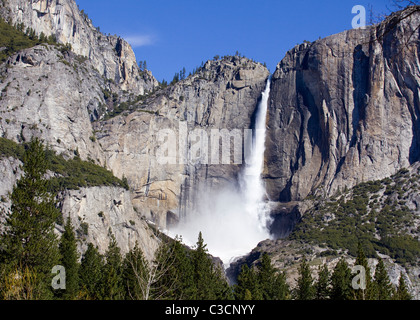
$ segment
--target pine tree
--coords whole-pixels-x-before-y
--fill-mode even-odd
[[[261,297],[257,294],[260,294],[262,299],[267,300],[282,300],[286,299],[289,293],[288,287],[285,281],[285,275],[274,268],[270,256],[266,253],[262,254],[261,262],[257,268],[257,272],[258,290],[255,294],[256,299]]]
[[[399,282],[398,287],[393,297],[394,300],[411,300],[412,298],[412,297],[409,292],[405,282],[404,278],[402,274],[400,274]]]
[[[343,257],[337,264],[334,269],[333,273],[331,277],[331,291],[330,298],[333,300],[350,300],[352,297],[352,286],[351,288],[352,275],[351,271],[347,263]]]
[[[154,299],[158,300],[169,299],[176,299],[174,290],[179,283],[181,275],[178,272],[175,262],[174,252],[172,250],[170,243],[165,239],[164,239],[155,253],[155,257],[153,261],[149,272],[149,276],[146,283],[146,299]]]
[[[357,255],[355,263],[356,266],[360,266],[364,267],[365,271],[365,285],[366,289],[354,289],[353,291],[354,299],[359,300],[368,300],[372,299],[374,295],[371,276],[370,269],[368,265],[368,261],[364,253],[361,243],[359,242],[358,246]]]
[[[257,273],[251,268],[249,268],[247,264],[243,264],[237,279],[237,283],[234,290],[235,294],[235,298],[238,300],[262,300],[263,297],[260,291],[260,286],[257,277]]]
[[[252,295],[249,289],[245,289],[245,292],[242,299],[240,299],[236,298],[239,300],[244,300],[246,301],[253,300]]]
[[[78,294],[79,290],[79,262],[78,264],[79,255],[77,251],[77,245],[73,226],[70,217],[68,217],[67,222],[64,228],[64,232],[61,238],[60,242],[61,264],[65,267],[66,275],[66,287],[65,291],[62,295],[62,299],[71,300],[76,298]]]
[[[196,299],[201,300],[210,300],[215,298],[213,290],[211,280],[212,282],[213,264],[211,260],[208,255],[208,251],[204,242],[201,231],[199,232],[198,239],[197,243],[192,255],[193,275],[196,291]]]
[[[224,277],[220,268],[216,268],[208,254],[208,252],[202,236],[201,231],[198,236],[198,240],[195,248],[192,253],[193,278],[196,294],[194,299],[201,300],[226,299],[232,298],[232,294],[226,280]]]
[[[303,258],[298,270],[299,274],[299,277],[297,283],[296,291],[295,295],[297,300],[310,300],[314,299],[315,293],[315,289],[313,285],[313,281],[309,265],[308,264],[306,258]]]
[[[330,291],[330,276],[328,268],[326,264],[322,265],[324,266],[319,266],[318,275],[318,279],[315,285],[316,296],[315,294],[316,301],[317,300],[325,300],[329,299]]]
[[[139,247],[137,241],[134,248],[129,251],[126,255],[123,264],[123,283],[125,291],[125,298],[131,300],[144,300],[144,284],[147,280],[149,271],[148,264],[147,260],[146,260],[142,251]]]
[[[88,299],[92,299],[96,300],[101,298],[100,292],[101,288],[102,281],[102,272],[104,265],[103,258],[99,252],[97,248],[94,247],[92,243],[89,243],[86,251],[82,258],[81,263],[80,270],[79,268],[80,287]]]
[[[196,292],[193,277],[193,267],[192,265],[186,249],[182,243],[182,239],[178,238],[175,238],[168,247],[168,253],[171,257],[170,261],[170,265],[166,267],[166,271],[158,282],[157,287],[163,288],[166,292],[164,296],[165,299],[185,300],[194,299]]]
[[[383,260],[379,258],[379,261],[377,266],[376,267],[373,284],[374,288],[374,292],[375,294],[373,298],[377,300],[390,300],[393,295],[393,288],[388,276]]]
[[[290,291],[289,286],[286,281],[286,276],[285,272],[277,272],[277,273],[274,279],[274,287],[273,294],[272,296],[273,300],[288,300],[290,296]]]
[[[107,250],[105,254],[105,258],[106,262],[103,269],[102,288],[101,292],[103,300],[118,300],[123,298],[123,294],[122,271],[122,260],[121,251],[116,241],[115,237],[109,229],[110,242]]]
[[[39,139],[32,138],[25,151],[22,165],[23,175],[17,182],[10,196],[11,204],[10,212],[6,219],[5,232],[2,236],[0,242],[2,264],[12,270],[24,270],[29,269],[43,286],[43,297],[47,298],[52,296],[51,286],[52,275],[51,270],[59,261],[58,239],[54,232],[55,222],[60,213],[56,208],[54,198],[48,191],[48,180],[44,179],[47,168],[47,164],[44,147]]]
[[[222,266],[214,266],[212,275],[214,286],[213,284],[213,289],[216,301],[217,300],[233,300],[234,298],[233,292],[231,287],[227,281]]]
[[[270,256],[266,253],[263,253],[260,264],[258,266],[257,280],[258,280],[259,287],[262,297],[262,299],[267,300],[271,300],[273,291],[275,270],[272,265]]]
[[[173,79],[170,84],[174,84],[180,81],[180,75],[179,73],[175,73],[174,77],[173,78]]]
[[[182,70],[180,70],[180,80],[184,80],[186,77],[186,70],[184,66]]]

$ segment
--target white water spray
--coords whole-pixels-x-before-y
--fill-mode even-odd
[[[262,98],[257,111],[255,122],[255,134],[252,141],[251,157],[246,165],[241,177],[241,191],[245,199],[245,207],[247,215],[255,215],[259,222],[258,228],[265,230],[268,222],[268,217],[266,205],[264,199],[266,195],[265,187],[261,177],[261,174],[264,167],[265,140],[266,134],[266,121],[268,101],[270,90],[270,80],[268,80],[264,91],[262,94]]]
[[[269,222],[269,214],[265,202],[265,188],[261,176],[264,164],[265,141],[267,106],[270,89],[270,81],[268,80],[260,102],[258,106],[255,122],[255,128],[251,146],[244,146],[250,148],[250,156],[246,159],[246,164],[239,178],[239,190],[233,186],[218,190],[206,190],[200,193],[197,212],[188,214],[186,219],[167,232],[172,236],[181,235],[184,243],[191,246],[195,244],[199,232],[201,231],[210,254],[221,258],[224,264],[228,265],[235,258],[247,254],[261,241],[269,238],[270,236],[267,226]]]

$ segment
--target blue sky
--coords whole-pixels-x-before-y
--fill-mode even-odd
[[[146,60],[148,68],[160,82],[163,79],[171,81],[175,73],[185,67],[188,73],[201,64],[217,55],[234,55],[236,51],[247,57],[266,64],[272,72],[288,50],[305,40],[313,41],[351,28],[351,23],[354,16],[351,12],[353,5],[364,5],[367,11],[372,7],[374,14],[389,13],[388,8],[392,8],[392,2],[388,0],[286,0],[160,0],[75,0],[80,8],[87,12],[94,25],[100,27],[101,32],[122,36],[132,44],[137,60]]]

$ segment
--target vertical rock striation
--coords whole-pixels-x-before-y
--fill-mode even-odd
[[[362,29],[350,30],[307,44],[302,44],[290,50],[278,65],[273,77],[269,111],[265,177],[269,198],[274,201],[287,202],[301,200],[316,190],[325,195],[332,195],[338,190],[353,186],[359,182],[384,178],[419,160],[420,71],[419,54],[419,36],[420,10],[418,6],[393,14],[382,23]]]
[[[250,128],[252,118],[269,72],[262,64],[253,62],[249,59],[237,57],[226,57],[217,61],[209,61],[193,75],[156,93],[134,112],[97,123],[95,128],[99,141],[103,147],[107,164],[118,177],[127,176],[130,186],[134,189],[133,203],[146,217],[153,219],[162,226],[166,226],[166,221],[176,219],[196,203],[195,193],[204,185],[218,187],[235,182],[240,166],[232,161],[224,165],[220,156],[215,165],[211,158],[211,136],[212,130],[232,132],[238,130],[243,140],[245,129]],[[188,153],[182,153],[181,142],[187,146],[196,145],[206,146],[207,154],[202,154],[203,158],[196,161],[188,161]],[[160,164],[159,149],[165,141],[175,148],[174,164]],[[161,140],[164,130],[170,130],[175,140]],[[222,146],[217,154],[222,154]]]
[[[129,90],[138,95],[151,90],[157,85],[157,81],[149,71],[141,72],[138,67],[135,55],[130,45],[122,38],[115,36],[105,35],[95,28],[86,13],[80,11],[74,0],[6,0],[0,11],[3,18],[13,24],[23,24],[25,28],[32,28],[38,36],[42,33],[46,36],[54,35],[59,43],[71,45],[72,51],[79,55],[89,58],[94,66],[102,76],[118,84],[122,90]]]

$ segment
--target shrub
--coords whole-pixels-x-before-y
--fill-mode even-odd
[[[50,191],[55,192],[66,189],[78,189],[81,187],[106,186],[118,186],[128,189],[128,184],[127,179],[121,180],[114,176],[112,172],[90,161],[83,161],[77,156],[69,160],[64,159],[63,155],[58,155],[49,148],[45,152],[48,164],[48,169],[57,174],[58,176],[51,178],[49,182],[50,187]],[[18,144],[13,141],[4,138],[0,138],[0,157],[13,157],[22,161],[25,148],[24,144]]]

